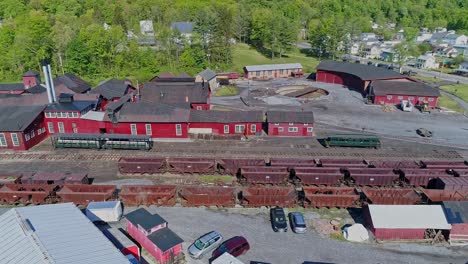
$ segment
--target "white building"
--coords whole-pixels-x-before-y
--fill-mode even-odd
[[[182,36],[188,40],[190,40],[192,36],[194,27],[194,23],[192,22],[173,22],[170,27],[172,31],[176,31],[180,33],[181,35]]]
[[[415,42],[420,43],[424,42],[425,41],[429,41],[432,37],[433,34],[428,32],[420,32],[417,37],[416,36]]]
[[[140,23],[140,33],[145,36],[154,36],[155,33],[154,30],[153,22],[150,20],[141,20]]]
[[[439,68],[439,63],[437,63],[435,58],[433,55],[427,54],[426,55],[422,55],[417,58],[415,65],[415,67],[423,69],[435,69]]]
[[[468,61],[463,62],[462,64],[460,64],[458,69],[457,70],[457,71],[459,74],[468,75]]]
[[[374,33],[361,33],[360,40],[366,42],[366,41],[370,41],[377,40],[376,34]]]
[[[445,43],[452,46],[457,45],[467,45],[468,43],[468,38],[466,35],[448,34],[441,40]]]
[[[399,54],[394,51],[391,49],[383,49],[380,56],[380,60],[388,62],[397,63],[399,60]]]
[[[356,55],[359,54],[360,44],[358,43],[353,43],[348,45],[348,53],[352,55]]]
[[[368,59],[376,59],[380,58],[381,50],[380,46],[378,45],[372,45],[364,47],[362,52],[362,56]]]
[[[453,58],[458,56],[459,53],[457,49],[450,47],[442,47],[438,49],[437,49],[435,53],[437,55],[443,57]]]

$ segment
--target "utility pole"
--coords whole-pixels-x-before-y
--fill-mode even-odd
[[[64,72],[63,65],[62,56],[61,52],[58,52],[59,63],[61,68],[62,74],[62,75],[66,74]]]

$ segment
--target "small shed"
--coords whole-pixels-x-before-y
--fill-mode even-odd
[[[468,201],[451,201],[449,202],[443,202],[442,204],[448,223],[452,225],[452,229],[450,231],[449,238],[449,242],[452,244],[464,243],[468,243]]]
[[[227,252],[225,252],[217,258],[212,261],[211,264],[244,264],[243,262],[239,260],[235,257]]]
[[[98,221],[107,222],[118,222],[122,216],[123,211],[121,201],[106,201],[104,202],[90,202],[86,209],[86,216],[93,222],[100,222]]]
[[[364,210],[364,217],[367,226],[374,235],[377,240],[399,240],[406,239],[415,240],[427,238],[428,233],[443,231],[447,231],[451,229],[451,225],[447,221],[444,211],[441,205],[368,205]]]
[[[217,75],[216,72],[212,71],[212,70],[208,68],[203,71],[197,74],[195,78],[196,78],[195,81],[197,82],[208,83],[208,86],[212,91],[219,87],[219,83],[217,79]]]

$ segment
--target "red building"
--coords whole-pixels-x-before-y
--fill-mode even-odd
[[[233,134],[256,135],[261,135],[262,131],[263,117],[263,112],[259,111],[197,111],[193,110],[190,112],[189,123],[189,133],[198,134],[207,134],[222,135]]]
[[[431,107],[436,107],[440,93],[438,89],[420,82],[404,81],[384,81],[378,80],[371,83],[369,91],[369,96],[374,104],[386,104],[399,105],[403,99],[410,102],[414,105],[420,105],[423,103],[427,103]]]
[[[0,106],[0,149],[26,150],[41,142],[47,135],[46,129],[44,125],[44,119],[42,113],[44,106]]]
[[[273,136],[314,136],[314,117],[313,112],[300,112],[278,111],[269,111],[266,113],[266,117],[268,128],[268,135]]]
[[[0,94],[14,94],[18,95],[23,93],[27,91],[29,89],[35,87],[40,86],[40,74],[34,71],[31,70],[23,74],[22,79],[23,83],[16,83],[0,84]]]
[[[97,94],[101,95],[102,99],[100,106],[101,110],[105,110],[108,103],[112,102],[117,101],[122,97],[128,94],[134,94],[136,89],[131,84],[129,81],[125,80],[110,79],[100,84],[89,92],[93,94]]]
[[[343,85],[353,89],[355,89],[364,94],[367,93],[370,82],[377,80],[408,80],[408,77],[394,71],[373,66],[355,63],[351,63],[332,61],[323,61],[317,66],[316,79],[317,82],[322,82]]]
[[[82,79],[70,73],[66,73],[66,74],[59,76],[54,79],[54,85],[56,90],[65,93],[69,93],[61,90],[67,89],[71,91],[71,93],[81,94],[89,92],[92,88],[91,85]]]
[[[377,240],[397,240],[408,239],[413,240],[426,238],[425,235],[427,230],[432,230],[436,232],[441,231],[445,232],[451,229],[451,227],[448,223],[441,205],[374,205],[370,204],[363,209],[364,218],[367,226],[374,235]]]
[[[127,221],[127,233],[144,248],[160,263],[174,263],[177,259],[181,257],[183,240],[176,234],[167,227],[168,223],[161,217],[157,214],[150,214],[147,210],[140,208],[126,215]]]

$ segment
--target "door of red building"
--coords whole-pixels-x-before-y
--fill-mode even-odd
[[[273,129],[273,135],[278,135],[279,133],[278,132],[278,128],[276,127],[274,128]]]
[[[303,130],[302,136],[303,134],[303,136],[307,136],[307,127],[304,127]]]

